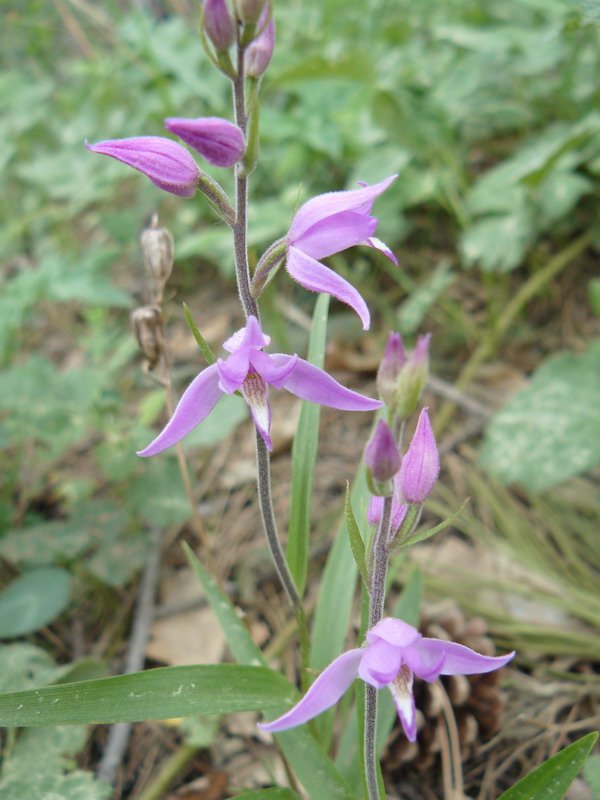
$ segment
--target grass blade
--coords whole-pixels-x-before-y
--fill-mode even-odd
[[[297,431],[294,439],[292,455],[292,473],[291,500],[286,557],[299,594],[303,594],[306,582],[311,518],[311,505],[315,463],[317,455],[319,433],[320,405],[303,400]],[[318,367],[323,367],[325,353],[329,295],[320,293],[315,305],[308,349],[308,361]]]

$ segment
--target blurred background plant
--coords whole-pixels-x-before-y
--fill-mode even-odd
[[[550,602],[550,632],[532,639],[533,621],[515,623],[517,609],[478,601],[470,611],[485,616],[504,644],[550,659],[558,653],[572,658],[562,673],[585,656],[585,637],[600,621],[592,582],[600,561],[597,532],[600,447],[600,281],[597,270],[600,151],[600,5],[594,0],[450,0],[416,3],[409,0],[276,2],[277,53],[264,84],[261,115],[262,155],[252,188],[250,242],[254,256],[286,230],[296,204],[314,194],[400,173],[398,180],[379,202],[380,235],[399,254],[399,271],[368,252],[354,250],[331,259],[342,274],[349,273],[377,314],[368,352],[381,353],[388,328],[410,338],[422,329],[434,331],[433,372],[458,388],[433,416],[453,453],[447,468],[453,480],[438,496],[440,516],[471,494],[475,502],[459,524],[462,537],[499,548],[524,569],[552,577],[554,589],[532,582],[529,592]],[[198,5],[190,0],[91,3],[87,0],[21,0],[5,9],[0,91],[3,191],[0,197],[0,249],[4,255],[0,283],[0,470],[0,568],[2,617],[33,596],[35,609],[26,625],[0,631],[6,640],[41,630],[31,641],[39,648],[13,643],[0,647],[0,664],[15,663],[28,670],[46,649],[63,664],[87,650],[58,644],[48,623],[62,613],[66,630],[83,607],[96,633],[107,623],[146,558],[150,527],[181,526],[190,513],[174,456],[141,464],[133,452],[151,438],[151,426],[163,411],[163,394],[145,381],[128,324],[128,313],[144,296],[138,233],[155,210],[176,242],[170,322],[175,332],[184,330],[181,299],[189,303],[202,330],[202,292],[210,290],[226,305],[233,288],[229,230],[202,204],[171,198],[118,164],[88,156],[82,142],[162,132],[165,116],[229,115],[227,82],[210,67],[196,39]],[[310,312],[312,299],[294,285],[272,282],[266,302],[273,314]],[[469,583],[482,580],[471,571],[449,584],[431,569],[430,587],[470,604]],[[244,416],[229,410],[215,418],[206,446],[226,437]],[[341,366],[372,371],[378,361],[336,349]],[[352,336],[352,322],[336,307],[331,330]],[[174,380],[179,387],[195,368],[175,358]],[[485,411],[473,421],[463,402],[467,389]],[[100,649],[105,660],[119,650],[119,627]],[[523,582],[522,573],[503,576],[505,593]],[[50,661],[40,673],[40,682],[56,679]],[[462,444],[467,436],[483,432],[481,443]],[[568,633],[574,616],[583,629]],[[63,770],[57,756],[46,763]]]

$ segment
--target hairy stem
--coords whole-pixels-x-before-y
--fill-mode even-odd
[[[303,666],[307,663],[308,643],[306,625],[299,595],[286,561],[279,537],[272,504],[269,451],[257,430],[256,439],[258,492],[264,531],[268,542],[278,575],[296,614],[301,644]],[[236,167],[235,175],[236,187],[236,221],[233,227],[234,249],[237,283],[241,302],[246,317],[253,315],[259,320],[258,305],[251,292],[249,268],[247,254],[247,217],[248,179],[243,164],[239,163]],[[238,46],[237,65],[237,74],[233,82],[234,111],[237,125],[246,134],[248,120],[246,110],[244,63],[245,46],[240,42]]]
[[[368,628],[370,629],[382,619],[384,609],[388,560],[386,545],[389,537],[392,506],[392,496],[384,498],[382,515],[372,543],[370,558],[371,569],[369,591],[369,617]],[[369,800],[379,800],[378,762],[376,742],[378,697],[376,688],[366,684],[365,689],[364,761]]]
[[[278,575],[294,609],[299,609],[301,601],[295,584],[288,567],[278,534],[272,502],[270,475],[269,454],[265,443],[257,429],[256,439],[258,478],[258,493],[263,525],[269,547],[271,551]]]

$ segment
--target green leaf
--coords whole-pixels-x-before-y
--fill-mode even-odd
[[[82,726],[64,727],[25,730],[21,733],[11,754],[4,762],[0,782],[0,795],[3,800],[22,800],[27,797],[42,800],[107,800],[113,793],[112,787],[96,780],[91,773],[74,768],[75,762],[72,757],[82,749],[87,739],[87,729]]]
[[[182,542],[182,547],[187,560],[202,586],[213,611],[219,622],[224,632],[235,659],[239,663],[247,665],[259,665],[266,666],[266,662],[260,649],[253,641],[245,624],[237,613],[235,608],[229,599],[219,587],[214,577],[207,571],[186,542]]]
[[[33,632],[47,625],[67,607],[70,596],[71,575],[65,570],[57,568],[43,568],[31,571],[14,580],[9,586],[0,593],[0,638],[11,638]]]
[[[0,692],[12,692],[28,688],[37,687],[54,680],[57,672],[56,664],[50,655],[40,648],[28,643],[17,643],[8,645],[0,645]]]
[[[128,490],[128,500],[134,512],[138,515],[149,525],[157,527],[164,527],[182,522],[190,516],[190,509],[189,500],[185,491],[181,474],[176,458],[167,456],[161,459],[147,460],[144,465],[144,469],[131,484]]]
[[[91,723],[131,722],[152,719],[158,719],[274,708],[291,705],[295,698],[295,692],[285,677],[265,667],[220,664],[210,665],[158,668],[137,673],[0,695],[0,726],[34,726]]]
[[[461,514],[470,498],[467,498],[456,512],[432,528],[427,529],[422,531],[418,531],[412,535],[399,545],[399,549],[410,546],[412,545],[426,540],[450,526]]]
[[[560,800],[577,775],[596,742],[598,738],[598,733],[590,733],[563,749],[556,755],[545,762],[499,797],[497,800]]]
[[[437,301],[457,279],[447,259],[441,259],[435,268],[422,285],[415,289],[399,308],[396,318],[399,331],[403,336],[415,334],[422,325],[430,309]]]
[[[600,317],[600,277],[592,279],[589,284],[588,291],[590,308],[597,317]]]
[[[600,798],[600,755],[596,754],[589,756],[584,765],[584,776],[592,791],[594,798]]]
[[[365,558],[365,544],[353,513],[350,495],[350,485],[347,481],[345,500],[345,520],[350,544],[353,556],[366,589],[369,590],[369,582]]]
[[[189,328],[201,351],[208,365],[215,364],[217,359],[210,347],[201,335],[194,322],[189,308],[184,301],[183,307],[185,318]]]
[[[495,415],[486,429],[479,462],[483,468],[506,483],[517,483],[531,491],[543,491],[568,478],[593,467],[600,462],[600,415],[598,411],[598,399],[600,395],[600,351],[594,351],[593,345],[584,355],[562,353],[547,360],[536,372],[529,387],[511,399],[506,407]]]
[[[476,222],[466,229],[461,239],[460,247],[463,260],[467,266],[478,264],[482,270],[490,272],[507,272],[522,264],[527,248],[532,244],[535,230],[528,214],[521,210],[516,213],[488,216]]]
[[[321,671],[342,652],[347,631],[351,607],[355,595],[357,570],[350,544],[345,520],[337,534],[326,563],[322,578],[315,612],[311,645],[310,664],[313,669]],[[351,500],[354,507],[362,502],[368,504],[369,494],[366,483],[364,467],[362,463],[351,490]],[[367,538],[366,522],[362,528],[363,540]]]
[[[315,465],[317,454],[319,435],[320,405],[303,400],[298,426],[294,439],[292,454],[292,474],[291,497],[286,558],[300,596],[305,588],[308,563],[309,541],[311,522],[311,505]],[[325,353],[329,299],[329,294],[320,294],[315,305],[308,349],[308,361],[318,367],[323,367]]]

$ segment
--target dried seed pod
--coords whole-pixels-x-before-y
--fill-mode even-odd
[[[146,270],[152,285],[152,302],[161,302],[166,283],[171,275],[174,259],[174,242],[171,233],[165,228],[158,227],[158,217],[154,213],[149,227],[142,232],[141,243]]]
[[[164,351],[163,325],[160,306],[155,305],[140,307],[134,310],[131,315],[132,326],[140,349],[147,361],[147,369],[153,369],[159,361]]]

